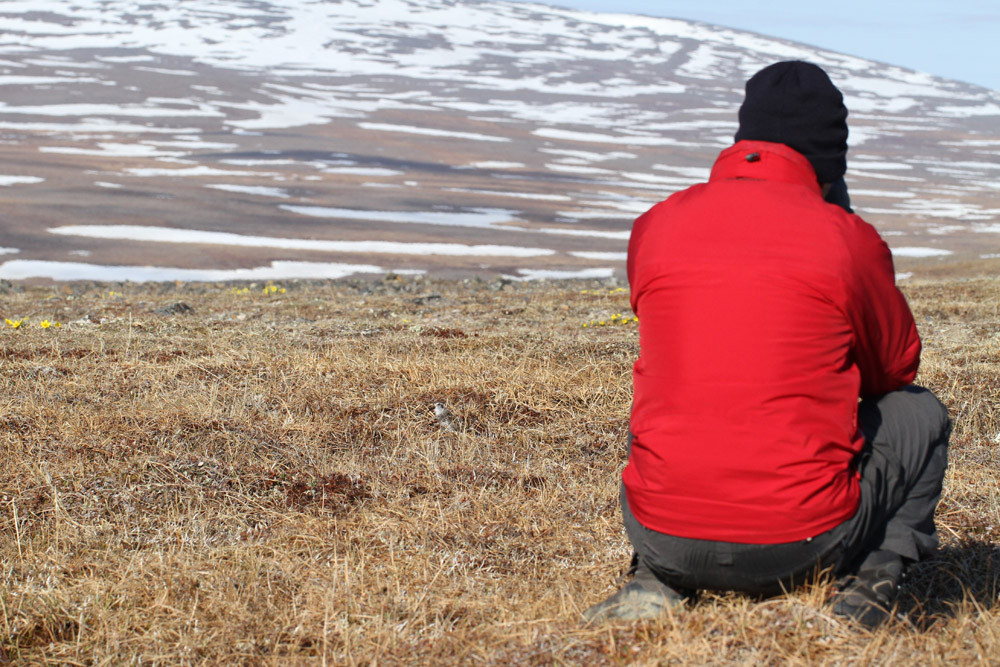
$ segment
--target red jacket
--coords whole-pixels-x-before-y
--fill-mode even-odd
[[[640,321],[640,356],[635,364],[631,454],[623,475],[630,510],[645,527],[670,535],[727,542],[762,544],[796,541],[820,534],[851,517],[858,507],[859,487],[852,460],[864,445],[857,421],[858,396],[876,395],[899,388],[913,381],[919,361],[920,341],[907,302],[895,286],[891,252],[871,225],[823,199],[814,171],[804,156],[781,144],[745,140],[721,152],[708,182],[675,194],[635,220],[629,244],[628,267],[632,307]]]

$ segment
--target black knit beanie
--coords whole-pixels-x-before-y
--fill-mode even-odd
[[[773,64],[761,70],[746,83],[746,97],[739,111],[739,127],[734,140],[755,140],[782,143],[803,154],[813,165],[820,183],[833,183],[845,175],[848,130],[846,120],[848,113],[841,93],[822,69],[814,64],[801,61],[786,61]]]

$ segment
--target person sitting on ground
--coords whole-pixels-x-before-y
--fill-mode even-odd
[[[874,228],[850,211],[844,181],[848,131],[843,96],[820,67],[799,60],[769,65],[748,80],[734,145],[721,152],[707,181],[671,196],[635,220],[629,243],[627,267],[632,307],[640,322],[627,462],[622,475],[621,504],[625,530],[634,549],[634,578],[611,597],[585,611],[587,621],[654,618],[682,604],[699,589],[739,591],[756,595],[776,595],[826,569],[839,577],[832,610],[873,627],[891,615],[904,568],[933,554],[939,546],[933,516],[941,491],[951,425],[946,409],[929,390],[913,385],[922,346],[908,304],[896,285],[891,253]]]

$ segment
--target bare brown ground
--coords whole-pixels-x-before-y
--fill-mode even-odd
[[[627,292],[592,283],[510,285],[388,279],[378,283],[287,284],[282,291],[235,293],[227,286],[34,287],[0,294],[0,318],[28,321],[0,332],[0,659],[20,664],[689,664],[996,664],[1000,655],[1000,490],[1000,414],[1000,280],[951,278],[906,285],[927,349],[919,380],[941,395],[956,420],[950,467],[939,515],[941,557],[917,567],[904,586],[901,617],[873,634],[832,616],[822,602],[831,590],[826,582],[767,601],[712,595],[662,622],[584,628],[579,612],[612,591],[629,555],[616,504],[616,477],[622,463],[637,333],[633,324],[581,326],[628,312]],[[452,411],[446,425],[433,416],[436,401]],[[41,328],[43,318],[63,325]]]

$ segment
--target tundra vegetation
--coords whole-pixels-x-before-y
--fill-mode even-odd
[[[592,326],[630,317],[627,291],[610,282],[519,283],[388,278],[382,280],[272,285],[134,285],[4,286],[0,301],[0,572],[0,662],[35,664],[657,664],[992,663],[1000,657],[1000,309],[1000,279],[934,277],[904,283],[926,346],[918,381],[938,392],[956,420],[949,471],[937,519],[943,545],[940,556],[913,569],[903,587],[899,617],[873,633],[833,616],[824,603],[832,589],[828,578],[771,600],[705,593],[692,607],[658,621],[593,627],[582,626],[580,612],[613,591],[630,555],[618,514],[616,477],[624,463],[632,364],[637,352],[637,322]]]

